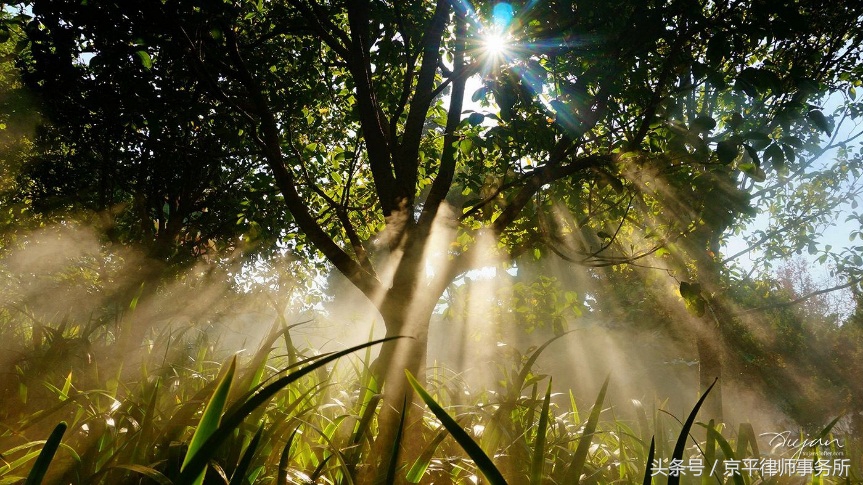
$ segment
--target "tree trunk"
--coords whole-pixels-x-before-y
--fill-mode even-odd
[[[378,417],[378,430],[364,468],[360,470],[356,483],[381,483],[385,480],[387,469],[393,459],[403,462],[417,458],[424,446],[422,423],[422,418],[425,406],[416,396],[407,381],[405,371],[411,372],[421,384],[425,382],[426,359],[429,325],[433,310],[445,287],[441,281],[427,284],[421,264],[426,240],[413,244],[407,243],[395,274],[393,282],[377,307],[385,323],[387,337],[401,336],[408,337],[384,343],[379,355],[372,365],[372,370],[383,389],[383,396]],[[402,419],[402,409],[407,409],[398,456],[392,456]]]
[[[704,392],[713,384],[716,379],[720,379],[707,398],[702,406],[700,413],[704,417],[704,421],[714,419],[718,422],[722,422],[722,397],[721,386],[722,368],[721,355],[716,346],[718,337],[715,331],[706,331],[713,328],[712,322],[707,322],[708,329],[701,329],[696,338],[696,342],[699,361],[699,371],[700,393]]]

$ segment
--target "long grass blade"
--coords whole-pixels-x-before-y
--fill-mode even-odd
[[[745,456],[746,452],[747,446],[751,448],[754,458],[760,459],[760,453],[756,438],[755,432],[753,426],[749,423],[741,423],[738,428],[737,449],[737,456],[741,457]]]
[[[345,350],[333,353],[328,356],[274,381],[261,389],[255,394],[249,397],[243,404],[224,416],[220,425],[206,440],[202,448],[209,450],[216,450],[233,432],[249,414],[265,403],[283,388],[322,367],[344,356],[366,347],[379,344],[388,341],[408,337],[394,336],[358,345]],[[202,472],[210,457],[203,453],[196,453],[188,462],[178,478],[178,483],[188,483],[189,477],[197,475]]]
[[[571,333],[575,330],[570,330],[572,331],[565,332],[550,339],[535,350],[525,362],[522,368],[512,386],[511,392],[516,394],[510,398],[515,399],[523,388],[524,388],[527,377],[532,367],[542,352],[552,343],[558,339]]]
[[[242,485],[243,481],[246,477],[251,465],[254,456],[262,436],[263,430],[263,426],[260,426],[244,452],[230,480],[229,485]]]
[[[332,454],[325,457],[319,464],[310,476],[310,483],[315,483],[322,473],[326,465],[335,455]]]
[[[172,481],[162,473],[150,467],[136,464],[122,464],[110,467],[114,469],[125,469],[137,473],[146,477],[160,485],[173,485]]]
[[[295,428],[289,436],[280,456],[278,467],[277,482],[276,480],[277,485],[287,485],[288,465],[290,458],[290,451],[295,436],[299,428]]]
[[[711,427],[708,430],[708,439],[714,439],[718,443],[724,454],[726,460],[735,460],[735,455],[728,441],[717,431]],[[739,471],[736,471],[731,475],[735,485],[745,485],[745,481]]]
[[[458,443],[474,462],[480,471],[492,485],[503,485],[507,483],[500,472],[483,450],[464,430],[432,397],[416,380],[412,374],[406,370],[407,379],[412,387]]]
[[[39,454],[25,482],[25,485],[41,485],[50,464],[53,459],[68,425],[64,422],[60,422],[54,429]]]
[[[206,457],[204,462],[209,461],[216,451],[216,447],[205,447],[204,445],[209,437],[218,429],[222,414],[225,408],[236,368],[236,357],[234,357],[215,390],[212,397],[207,404],[190,442],[186,457],[181,468],[181,472],[185,470],[194,457],[201,455]],[[201,485],[203,482],[205,469],[201,468],[192,483],[196,485]]]
[[[407,474],[406,479],[409,483],[419,483],[429,466],[437,448],[447,435],[446,430],[441,430],[435,437],[426,447],[414,463]]]
[[[587,421],[578,445],[565,475],[564,483],[578,483],[585,465],[590,445],[596,431],[597,426],[610,379],[610,377],[607,377],[602,387]]]
[[[691,428],[695,421],[698,412],[700,408],[712,389],[718,381],[718,377],[707,389],[697,402],[685,422],[677,439],[672,455],[672,460],[677,459],[682,460],[686,444]],[[680,475],[676,475],[668,477],[668,485],[678,485],[680,481]]]
[[[643,485],[651,485],[652,482],[653,470],[652,470],[655,453],[655,439],[656,438],[652,437],[648,454],[646,462],[645,473],[643,480]]]
[[[530,485],[540,485],[542,478],[543,467],[545,460],[545,445],[551,394],[552,380],[550,377],[542,407],[538,425],[535,445],[531,468]]]
[[[705,463],[708,469],[713,469],[713,465],[716,460],[716,442],[711,433],[715,425],[715,420],[711,419],[706,426],[707,426],[707,438],[704,453]],[[702,485],[706,485],[712,482],[709,474],[704,474],[701,481]]]
[[[387,478],[385,483],[389,484],[396,483],[396,475],[398,467],[398,461],[401,442],[407,409],[407,397],[405,397],[400,417],[399,427],[398,427],[396,436],[390,454],[390,462],[387,471]]]

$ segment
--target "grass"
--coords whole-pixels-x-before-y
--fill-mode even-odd
[[[154,334],[135,367],[111,366],[112,337],[105,328],[89,328],[66,321],[53,326],[5,325],[4,342],[21,356],[3,376],[4,393],[0,426],[0,484],[70,483],[75,484],[283,484],[304,483],[353,484],[369,461],[370,442],[378,430],[374,412],[381,397],[369,369],[374,342],[330,354],[294,347],[286,324],[277,325],[253,355],[228,355],[206,334],[187,328]],[[715,423],[699,423],[695,417],[700,400],[685,421],[672,418],[660,408],[650,416],[643,405],[634,407],[635,419],[618,418],[618,405],[607,399],[608,378],[597,396],[573,396],[533,369],[546,344],[513,362],[501,389],[469,394],[455,372],[438,367],[429,370],[427,384],[409,378],[423,405],[422,430],[399,428],[399,441],[416,440],[422,445],[413,456],[400,452],[385,472],[385,482],[452,484],[685,483],[860,483],[860,441],[842,440],[844,456],[851,459],[848,481],[834,477],[752,475],[668,477],[662,470],[670,460],[700,460],[708,472],[713,464],[733,459],[791,458],[791,452],[771,456],[771,450],[759,450],[752,426],[742,425],[735,433]],[[590,410],[579,410],[576,401],[594,402]],[[832,425],[821,434],[825,442],[833,439]]]

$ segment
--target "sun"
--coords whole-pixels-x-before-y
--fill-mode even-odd
[[[481,42],[483,51],[488,55],[492,57],[501,57],[507,54],[510,49],[509,40],[506,35],[498,32],[493,32],[484,35]]]

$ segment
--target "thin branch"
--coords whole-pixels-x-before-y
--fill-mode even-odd
[[[433,16],[422,38],[423,56],[414,94],[410,104],[401,144],[398,148],[398,154],[394,161],[399,183],[407,193],[404,195],[412,202],[416,188],[417,174],[419,159],[419,148],[428,111],[433,99],[434,81],[440,56],[440,48],[444,31],[446,27],[450,9],[450,2],[446,0],[438,0]]]
[[[430,226],[436,215],[439,207],[448,194],[454,180],[456,160],[456,150],[455,146],[457,139],[456,132],[461,120],[464,97],[466,86],[466,77],[459,77],[454,82],[447,119],[442,153],[438,171],[434,179],[422,211],[419,222],[419,226]],[[455,33],[456,39],[454,58],[454,69],[459,70],[463,69],[465,58],[465,38],[467,33],[466,22],[463,15],[457,12],[456,27]]]
[[[267,163],[284,198],[286,206],[294,217],[295,221],[309,239],[324,255],[328,260],[356,286],[367,295],[376,295],[380,287],[378,280],[334,242],[310,212],[306,203],[298,193],[294,176],[285,165],[281,145],[281,137],[279,133],[279,125],[270,109],[262,88],[249,71],[240,53],[235,35],[230,31],[227,37],[231,45],[228,53],[236,66],[240,77],[239,82],[245,87],[260,121],[260,126],[263,137],[258,139],[264,152]]]
[[[814,297],[824,294],[848,288],[857,284],[863,282],[863,277],[849,280],[845,283],[831,287],[818,290],[812,292],[787,302],[778,303],[749,309],[732,314],[731,316],[738,316],[775,309],[793,306],[804,302]]]
[[[291,5],[299,11],[303,18],[305,18],[318,33],[327,45],[346,61],[349,57],[350,41],[346,33],[337,27],[329,18],[325,12],[312,0],[312,10],[299,0],[288,0]]]

